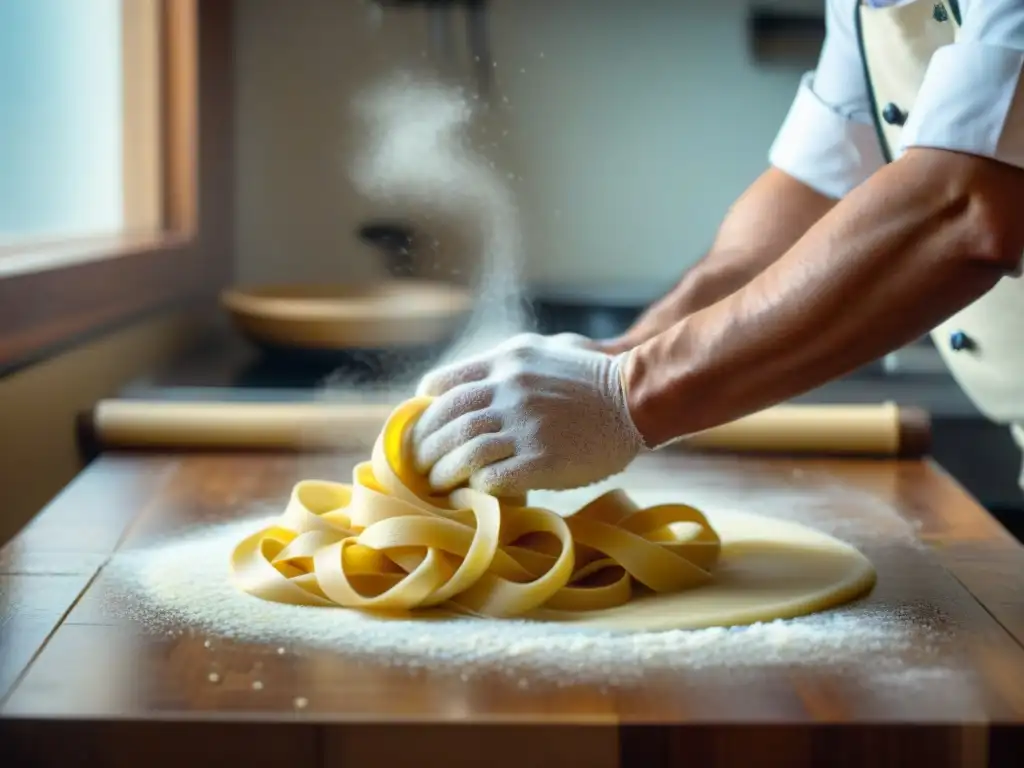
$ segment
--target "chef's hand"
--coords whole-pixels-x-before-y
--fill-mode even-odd
[[[588,348],[589,340],[571,333],[548,337],[522,333],[491,351],[429,374],[421,381],[418,393],[436,398],[421,416],[413,430],[413,451],[417,469],[429,476],[430,485],[442,493],[468,482],[472,488],[496,495],[517,495],[540,489],[559,490],[587,485],[622,471],[645,446],[627,410],[620,372],[625,356],[613,357]]]

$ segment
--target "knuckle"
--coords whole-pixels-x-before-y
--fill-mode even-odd
[[[532,346],[538,343],[542,338],[539,334],[531,332],[527,332],[516,335],[512,340],[512,347]]]
[[[464,445],[477,438],[495,430],[497,420],[494,414],[489,410],[475,411],[459,419],[455,424],[453,437],[455,442],[460,445]]]
[[[482,425],[488,432],[495,431],[500,427],[502,421],[499,414],[494,410],[488,408],[480,412],[477,417]]]
[[[540,423],[541,417],[548,409],[549,400],[540,389],[522,389],[519,395],[518,400],[519,408],[528,418],[528,424],[532,425]]]
[[[493,403],[496,397],[497,391],[497,387],[496,383],[492,381],[488,381],[480,387],[480,405],[485,408],[490,407]]]
[[[418,395],[435,395],[439,389],[439,377],[435,374],[428,374],[422,378],[418,385],[416,390]]]
[[[452,391],[452,406],[460,411],[472,408],[483,399],[488,396],[488,387],[475,383],[467,383],[461,385]]]
[[[536,383],[537,377],[527,369],[521,368],[517,368],[511,372],[508,378],[510,383],[518,387],[527,389]]]
[[[472,397],[472,401],[468,404],[473,407],[475,413],[476,411],[489,408],[493,403],[496,397],[500,381],[494,378],[480,382],[476,386]]]
[[[535,412],[540,410],[544,405],[548,399],[543,391],[537,387],[535,383],[529,383],[524,386],[520,399],[521,404],[529,411]]]
[[[495,472],[485,469],[476,471],[471,479],[471,485],[478,490],[482,492],[494,495],[504,495],[510,491],[507,487],[508,479]]]
[[[521,366],[514,369],[509,373],[508,377],[512,383],[528,391],[537,392],[550,385],[551,381],[550,375],[543,374],[533,367]]]
[[[535,358],[535,352],[533,348],[529,346],[516,346],[508,352],[508,359],[518,363],[525,363]]]
[[[466,443],[475,437],[480,431],[482,425],[477,417],[471,416],[460,421],[457,431],[457,438],[460,443]]]
[[[563,346],[581,346],[585,344],[586,338],[578,334],[569,332],[564,332],[554,335],[551,339],[552,343]]]

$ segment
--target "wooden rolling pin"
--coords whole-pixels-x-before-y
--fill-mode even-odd
[[[145,401],[112,399],[101,401],[83,420],[86,441],[97,449],[228,449],[369,451],[393,406],[382,404]],[[924,410],[887,403],[870,405],[780,405],[679,441],[676,446],[689,449],[733,452],[820,455],[922,456],[928,452],[930,440],[930,418]]]

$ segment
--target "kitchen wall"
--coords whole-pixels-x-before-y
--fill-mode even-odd
[[[702,253],[731,200],[765,167],[767,150],[794,94],[802,66],[758,67],[750,58],[746,27],[749,0],[690,2],[662,0],[493,0],[490,26],[498,90],[492,111],[463,123],[456,104],[431,91],[374,103],[378,120],[391,125],[391,145],[352,103],[367,103],[367,90],[401,71],[424,74],[433,71],[425,17],[419,12],[380,8],[357,0],[246,0],[238,5],[238,271],[242,281],[353,279],[373,275],[378,268],[371,253],[354,241],[353,230],[368,216],[407,215],[430,232],[427,254],[444,274],[471,275],[511,227],[521,230],[523,270],[528,283],[549,292],[582,294],[628,303],[648,299]],[[353,162],[368,156],[382,182],[375,189],[352,179]],[[445,83],[472,87],[467,63],[446,75]],[[414,194],[396,202],[384,197],[404,186]],[[466,136],[465,142],[447,140],[450,131]]]
[[[153,371],[173,359],[197,339],[209,322],[209,317],[192,312],[163,314],[105,335],[33,366],[0,378],[0,422],[3,438],[0,442],[0,486],[3,490],[0,512],[0,546],[12,536],[78,473],[81,467],[75,435],[76,416],[102,398],[113,394],[127,382]]]

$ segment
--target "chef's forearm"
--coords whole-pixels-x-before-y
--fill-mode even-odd
[[[816,387],[919,337],[947,317],[987,291],[1019,262],[1024,236],[1012,201],[1021,195],[1021,171],[991,162],[933,150],[918,150],[880,171],[817,223],[787,253],[739,291],[689,317],[635,349],[623,371],[630,410],[649,446],[737,419]]]
[[[836,201],[821,194],[780,170],[772,168],[762,174],[734,204],[721,225],[710,253],[686,275],[680,285],[687,315],[708,307],[742,287],[782,256],[823,216],[835,205]]]
[[[789,249],[835,202],[781,171],[773,168],[761,175],[734,203],[725,217],[710,251],[685,274],[673,290],[647,310],[623,336],[605,345],[606,351],[615,352],[630,349],[666,330],[684,317],[709,306],[743,286]]]

